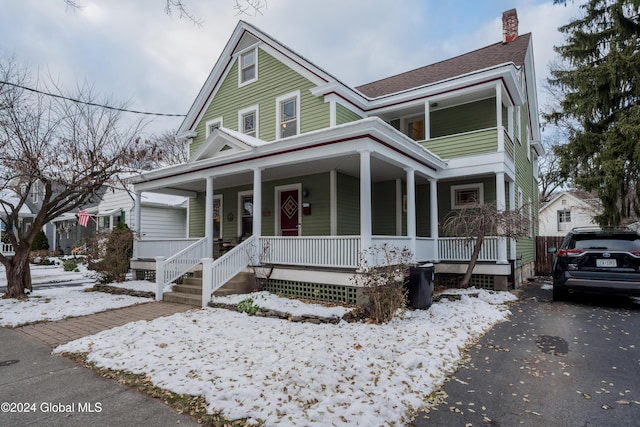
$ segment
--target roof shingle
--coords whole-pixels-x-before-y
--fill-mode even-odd
[[[506,44],[499,42],[459,56],[396,75],[360,86],[355,88],[368,97],[375,98],[430,84],[475,71],[506,63],[512,62],[517,66],[521,66],[524,62],[525,57],[531,36],[531,32],[517,37],[516,39]]]

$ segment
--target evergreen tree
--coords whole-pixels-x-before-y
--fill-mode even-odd
[[[556,124],[574,123],[568,130],[568,142],[558,148],[561,170],[564,176],[572,179],[579,188],[597,192],[602,202],[604,212],[595,219],[602,225],[619,225],[628,218],[640,214],[640,89],[640,27],[639,22],[640,0],[588,0],[581,7],[584,15],[559,29],[566,35],[565,45],[554,48],[564,61],[563,66],[551,70],[550,84],[560,89],[565,94],[559,109],[548,114],[546,118]]]

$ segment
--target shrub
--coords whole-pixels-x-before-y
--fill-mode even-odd
[[[46,234],[41,229],[38,234],[35,237],[32,243],[31,248],[32,251],[48,250],[49,248],[48,240]]]
[[[248,298],[236,304],[236,310],[239,312],[245,312],[249,314],[253,315],[260,311],[260,308],[254,304],[252,299]]]
[[[385,323],[392,319],[396,313],[400,312],[406,308],[407,292],[405,287],[409,273],[409,268],[413,258],[412,254],[407,248],[402,249],[384,244],[379,247],[374,247],[361,252],[359,271],[352,279],[357,285],[362,287],[368,301],[365,309],[369,312],[371,321],[375,323]]]
[[[68,258],[63,261],[63,267],[64,271],[78,271],[78,262],[76,258]]]
[[[87,247],[89,267],[97,272],[98,278],[101,283],[121,282],[125,280],[129,267],[130,260],[133,253],[133,232],[125,223],[118,223],[118,226],[109,232],[98,233],[92,240]]]

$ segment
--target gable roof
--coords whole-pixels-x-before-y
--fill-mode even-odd
[[[531,33],[527,33],[506,44],[501,42],[496,43],[462,55],[396,75],[354,88],[368,97],[375,98],[449,79],[461,75],[507,63],[513,63],[519,67],[524,64],[525,58],[531,37]]]
[[[574,204],[573,206],[582,206],[591,208],[597,211],[601,208],[601,204],[599,198],[587,192],[581,191],[561,191],[554,195],[550,200],[546,202],[539,208],[539,212],[541,213],[551,206],[552,206],[559,200],[563,198],[568,198],[572,200]]]

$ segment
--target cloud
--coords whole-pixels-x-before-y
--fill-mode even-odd
[[[520,23],[520,33],[533,32],[538,82],[546,76],[548,62],[555,56],[551,47],[562,40],[557,28],[576,15],[577,5],[554,6],[551,0],[498,0],[488,3],[462,0],[446,2],[415,0],[327,0],[319,1],[271,0],[262,15],[237,17],[231,0],[218,0],[214,2],[188,2],[189,11],[204,22],[200,28],[187,20],[165,14],[163,0],[112,1],[82,0],[82,10],[67,10],[63,1],[23,0],[4,4],[0,24],[0,51],[11,53],[41,72],[50,73],[67,88],[74,89],[77,82],[87,81],[103,94],[130,101],[131,107],[140,110],[174,113],[186,113],[217,59],[240,18],[245,19],[347,84],[358,85],[445,59],[499,41],[501,37],[501,12],[512,7],[517,7]],[[155,121],[149,131],[177,126],[176,119]]]

